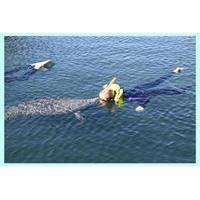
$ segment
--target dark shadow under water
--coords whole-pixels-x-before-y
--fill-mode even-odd
[[[37,70],[35,69],[30,65],[28,66],[22,67],[18,67],[16,68],[5,72],[5,82],[8,83],[15,81],[24,81],[29,79],[32,75],[36,73]],[[22,74],[18,75],[19,72],[22,72]]]

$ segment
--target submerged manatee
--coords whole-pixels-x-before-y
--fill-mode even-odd
[[[68,112],[73,112],[78,119],[80,120],[84,119],[80,116],[80,111],[90,105],[97,104],[98,102],[98,97],[94,97],[96,98],[86,99],[42,99],[30,101],[23,103],[22,103],[17,106],[12,106],[10,107],[6,110],[5,119],[8,120],[15,118],[17,116],[21,115],[25,116],[30,115],[55,115],[64,114]]]

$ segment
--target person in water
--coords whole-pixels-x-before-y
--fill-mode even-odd
[[[173,76],[174,73],[180,73],[183,69],[177,69],[167,75],[161,77],[151,82],[137,86],[131,89],[125,91],[115,82],[117,78],[115,78],[101,90],[98,96],[93,98],[87,99],[70,99],[66,98],[60,99],[38,99],[26,102],[21,103],[16,106],[11,106],[6,108],[5,119],[8,120],[12,119],[20,115],[26,116],[31,115],[57,115],[69,113],[74,113],[76,118],[84,122],[84,118],[80,115],[80,111],[85,109],[90,106],[95,105],[100,103],[100,104],[109,108],[112,112],[112,109],[109,104],[113,102],[119,106],[123,105],[124,102],[128,102],[133,101],[137,102],[139,105],[136,109],[136,111],[143,111],[148,102],[154,97],[161,95],[175,95],[182,94],[191,88],[193,86],[188,86],[180,88],[179,90],[175,89],[167,88],[155,88],[159,85]]]
[[[99,93],[99,100],[102,105],[106,105],[107,102],[112,101],[118,106],[123,105],[125,101],[134,101],[138,103],[139,104],[137,108],[136,107],[136,111],[143,111],[146,105],[150,102],[151,98],[160,95],[174,95],[181,94],[192,86],[188,86],[184,88],[180,88],[180,90],[174,89],[170,89],[168,88],[164,89],[156,88],[158,89],[154,88],[159,85],[173,76],[174,73],[179,73],[183,71],[183,68],[179,67],[178,66],[175,70],[167,75],[163,76],[156,80],[148,83],[137,86],[132,89],[125,91],[122,89],[120,87],[116,82],[115,84],[116,78],[113,78],[111,82],[105,86],[103,90]]]

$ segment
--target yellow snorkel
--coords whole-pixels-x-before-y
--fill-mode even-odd
[[[109,87],[113,84],[115,83],[116,79],[116,77],[114,77],[109,83],[103,86],[103,88],[105,88]]]

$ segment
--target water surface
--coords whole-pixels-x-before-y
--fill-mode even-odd
[[[195,37],[132,37],[128,36],[70,37],[35,37],[5,37],[5,69],[7,70],[39,61],[50,59],[56,64],[50,71],[38,71],[26,81],[17,81],[5,84],[5,105],[9,106],[36,99],[47,98],[89,98],[97,96],[102,86],[114,76],[118,77],[118,82],[124,89],[130,89],[134,87],[156,79],[167,74],[178,66],[183,66],[187,69],[183,73],[175,75],[165,82],[158,86],[158,88],[180,88],[185,86],[192,85],[192,89],[180,95],[168,96],[161,95],[151,100],[144,112],[138,113],[134,111],[138,103],[128,103],[112,112],[98,105],[90,107],[81,113],[87,120],[83,123],[77,120],[72,113],[64,115],[52,116],[21,116],[5,122],[5,162],[14,163],[85,163],[100,163],[104,162],[115,163],[184,163],[195,162]]]

